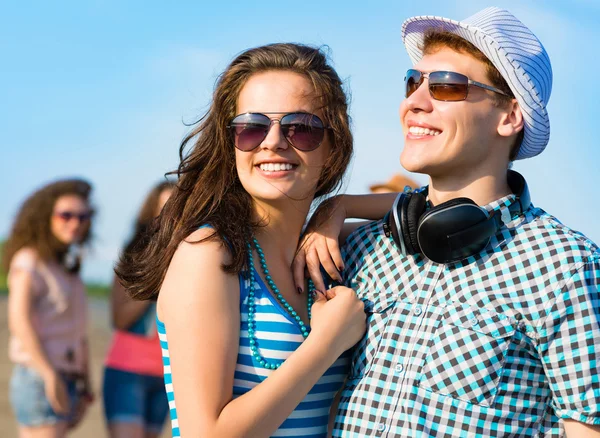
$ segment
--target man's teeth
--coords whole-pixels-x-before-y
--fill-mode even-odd
[[[424,128],[416,126],[411,126],[410,128],[409,126],[409,131],[411,134],[418,135],[429,135],[436,136],[440,134],[442,132],[437,130],[428,128]]]
[[[262,171],[274,172],[275,171],[286,171],[291,170],[293,169],[293,165],[288,163],[261,163],[259,166]]]

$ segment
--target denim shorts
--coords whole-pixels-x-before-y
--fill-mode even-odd
[[[43,379],[39,373],[32,368],[21,365],[15,365],[10,382],[9,395],[11,404],[18,423],[22,426],[33,427],[55,424],[59,422],[69,422],[74,418],[75,410],[79,397],[77,391],[77,386],[75,381],[62,376],[63,380],[66,384],[71,406],[71,410],[69,414],[65,415],[58,415],[52,408],[45,394],[45,388]]]
[[[108,423],[132,423],[142,425],[146,431],[160,434],[169,411],[169,406],[163,378],[139,374],[106,367],[104,375],[103,396],[105,416]]]

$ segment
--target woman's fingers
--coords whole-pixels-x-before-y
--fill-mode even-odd
[[[333,299],[336,295],[336,290],[335,288],[331,288],[326,291],[326,298],[329,300]]]
[[[337,239],[330,238],[326,238],[326,243],[331,257],[336,266],[338,271],[340,272],[344,270],[344,263],[342,255],[340,250],[339,243]]]
[[[292,272],[295,285],[299,293],[305,292],[305,274],[307,271],[317,290],[325,291],[325,286],[321,270],[322,266],[329,276],[329,277],[339,282],[343,282],[340,272],[344,267],[343,259],[339,247],[337,239],[326,237],[321,234],[309,233],[301,242],[292,264]]]
[[[325,285],[321,274],[319,257],[316,248],[312,247],[307,250],[306,257],[306,265],[309,275],[313,282],[316,289],[322,292],[326,291],[325,290]]]
[[[69,405],[69,399],[66,393],[57,392],[54,397],[50,397],[48,400],[54,411],[59,414],[68,414],[70,406]]]
[[[331,278],[339,282],[343,282],[341,276],[333,260],[325,239],[323,239],[319,244],[315,245],[317,255],[319,259],[319,263],[325,270],[329,276]]]
[[[304,244],[301,244],[296,254],[292,263],[292,268],[293,278],[296,288],[299,293],[303,293],[307,291],[304,290],[305,280],[306,256]]]

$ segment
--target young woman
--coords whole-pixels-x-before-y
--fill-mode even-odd
[[[156,327],[156,303],[152,301],[134,301],[129,298],[121,285],[115,280],[112,287],[111,298],[112,321],[115,331],[111,345],[106,359],[103,389],[103,397],[106,420],[111,438],[150,438],[159,436],[169,411],[168,402],[163,381],[163,368],[160,344]],[[159,214],[171,194],[174,184],[168,180],[156,185],[147,196],[137,217],[134,234],[124,251],[127,251],[138,245],[145,232]]]
[[[249,436],[325,437],[330,405],[345,376],[348,362],[345,353],[365,333],[365,311],[352,290],[343,287],[309,292],[308,283],[294,288],[291,265],[304,223],[314,198],[330,193],[337,188],[353,152],[346,98],[339,78],[320,49],[294,44],[276,44],[248,50],[237,57],[219,78],[208,113],[182,144],[181,155],[189,144],[194,143],[178,168],[179,182],[161,215],[158,228],[138,247],[124,255],[116,271],[123,284],[135,298],[148,299],[158,295],[158,325],[163,351],[165,379],[171,410],[173,435],[186,437]]]
[[[18,213],[6,245],[3,262],[8,272],[8,316],[10,335],[9,357],[15,364],[10,384],[10,400],[19,425],[20,438],[49,438],[62,437],[81,420],[92,397],[89,388],[87,332],[87,300],[84,286],[79,275],[80,263],[80,248],[89,240],[92,211],[89,201],[91,186],[84,180],[61,180],[48,185],[37,191],[26,200]]]

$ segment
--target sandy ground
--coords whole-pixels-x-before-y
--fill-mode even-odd
[[[90,300],[90,339],[93,383],[97,398],[79,427],[68,436],[75,438],[99,438],[108,436],[105,426],[101,398],[101,385],[102,365],[111,334],[109,326],[108,307],[108,301],[100,300]],[[8,385],[13,365],[8,361],[7,353],[8,335],[7,320],[6,297],[0,297],[0,437],[6,438],[18,437],[16,425],[8,398]],[[162,438],[171,437],[169,423],[164,427]]]

